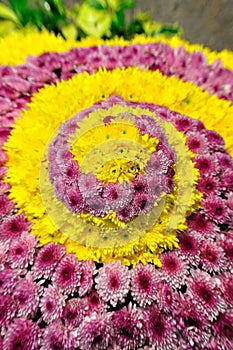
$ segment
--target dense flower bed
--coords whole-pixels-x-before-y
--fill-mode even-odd
[[[174,49],[167,44],[155,43],[75,48],[65,53],[45,53],[39,56],[28,56],[25,64],[0,67],[1,148],[0,157],[1,169],[0,196],[0,324],[1,328],[0,349],[194,349],[232,349],[233,300],[233,249],[232,226],[233,198],[233,165],[230,127],[233,116],[232,97],[232,72],[217,61],[210,65],[203,51],[191,53],[183,48]],[[151,213],[158,216],[151,223]]]

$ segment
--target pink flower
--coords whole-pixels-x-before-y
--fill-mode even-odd
[[[166,313],[174,312],[175,313],[178,308],[180,300],[180,296],[179,295],[172,287],[172,286],[165,281],[157,283],[156,288],[155,298],[156,302],[158,305],[159,309]]]
[[[226,170],[221,177],[222,186],[225,191],[229,192],[233,191],[233,171],[231,168],[230,170]]]
[[[110,315],[104,313],[100,314],[93,313],[90,317],[86,317],[79,328],[79,335],[78,333],[79,341],[79,348],[82,350],[103,349],[107,349],[112,342],[113,336],[113,332],[110,317]]]
[[[232,274],[228,272],[229,273],[224,273],[223,275],[219,276],[221,285],[220,289],[222,293],[223,298],[229,307],[233,308],[233,278]]]
[[[40,301],[40,308],[42,313],[42,317],[43,319],[46,323],[50,323],[55,320],[62,317],[63,310],[65,306],[65,297],[59,289],[54,286],[50,285],[46,288],[44,290],[43,296]]]
[[[29,276],[25,278],[21,278],[17,284],[13,292],[13,297],[17,306],[18,310],[17,316],[21,317],[21,316],[29,318],[30,317],[34,317],[36,312],[38,308],[39,300],[39,287]]]
[[[117,210],[121,210],[127,207],[127,205],[131,202],[132,198],[132,186],[130,186],[130,184],[125,183],[121,184],[117,182],[115,183],[107,183],[105,187],[103,192],[103,196],[106,200],[106,204],[110,210],[116,211]]]
[[[29,231],[30,223],[26,221],[26,217],[22,214],[20,215],[15,215],[5,220],[0,226],[0,238],[4,241],[11,240],[11,239],[19,237],[23,232],[27,232]]]
[[[98,181],[93,173],[90,173],[86,174],[80,173],[78,179],[78,185],[81,193],[84,198],[90,198],[94,196],[98,195],[99,191],[101,187],[101,183]]]
[[[211,273],[212,272],[219,272],[223,270],[224,270],[227,265],[227,262],[225,258],[223,249],[220,247],[214,242],[206,240],[201,246],[200,251],[200,260],[202,269],[207,271]]]
[[[215,175],[217,170],[217,164],[214,157],[211,155],[197,155],[194,160],[196,164],[195,163],[195,167],[199,169],[201,175],[209,174],[210,175]]]
[[[189,148],[192,152],[200,154],[204,153],[208,153],[209,147],[208,148],[208,143],[206,137],[198,132],[194,132],[192,131],[188,133],[187,134],[187,144]]]
[[[77,343],[76,337],[74,333],[68,329],[62,324],[61,320],[56,320],[48,325],[45,329],[43,335],[43,339],[42,343],[41,350],[51,350],[58,349],[67,350],[76,349],[78,344]]]
[[[217,225],[213,222],[210,221],[205,215],[198,212],[198,213],[191,215],[192,216],[188,219],[189,229],[190,232],[195,231],[206,237],[215,238],[219,232],[220,230]]]
[[[40,330],[37,324],[32,322],[31,320],[19,319],[15,319],[14,323],[11,324],[7,330],[4,337],[3,344],[3,349],[12,350],[18,349],[31,350],[35,350],[39,349],[39,340],[41,331]]]
[[[4,270],[0,271],[0,294],[11,294],[16,284],[19,279],[19,273],[16,271],[9,268],[10,267],[5,266]]]
[[[155,269],[154,265],[147,264],[147,265],[138,264],[131,272],[131,293],[133,298],[141,307],[145,307],[148,303],[149,305],[155,300],[156,296],[156,282],[158,277],[158,273]]]
[[[92,290],[89,295],[84,298],[83,300],[85,300],[87,306],[87,310],[86,311],[88,315],[90,315],[94,312],[99,313],[101,313],[107,309],[107,305],[100,297],[98,293],[94,290]]]
[[[32,271],[34,278],[39,278],[41,277],[51,279],[54,270],[56,266],[62,257],[65,253],[65,247],[61,245],[55,245],[52,241],[41,248],[38,252],[33,266]]]
[[[159,279],[162,281],[166,281],[174,287],[179,287],[184,284],[186,280],[189,273],[188,268],[188,262],[181,259],[178,254],[177,251],[168,251],[170,252],[163,253],[160,258],[162,263],[162,267],[159,271],[160,275]]]
[[[217,223],[224,223],[228,218],[228,212],[226,202],[222,198],[215,195],[209,195],[203,202],[203,206],[204,210],[208,217]]]
[[[93,261],[91,260],[87,260],[89,261],[82,261],[81,264],[81,275],[79,289],[78,291],[80,296],[83,296],[90,292],[92,288],[93,282],[93,275],[95,271],[95,265]]]
[[[1,295],[0,298],[0,327],[2,330],[6,330],[14,318],[16,313],[17,313],[17,308],[13,299],[11,295],[9,294],[5,295]],[[1,350],[1,346],[0,348]]]
[[[21,236],[18,238],[12,240],[10,245],[9,252],[9,261],[12,268],[27,268],[29,264],[32,264],[34,259],[35,249],[36,249],[37,241],[36,237],[26,232],[23,232]]]
[[[119,310],[118,310],[112,314],[112,322],[114,333],[116,339],[116,343],[119,345],[120,349],[137,349],[141,347],[145,344],[146,340],[146,334],[142,314],[136,307],[130,303],[126,308],[126,306]]]
[[[226,306],[219,292],[215,287],[214,279],[211,278],[210,275],[205,272],[198,270],[194,270],[191,277],[188,282],[187,294],[190,298],[190,302],[192,302],[199,311],[204,313],[207,318],[212,321],[214,319],[218,316],[219,312],[224,311]]]
[[[217,177],[215,176],[207,175],[209,176],[202,176],[201,178],[198,182],[198,190],[204,194],[206,196],[210,195],[211,194],[215,194],[220,192],[220,187],[219,182]]]
[[[73,298],[66,301],[66,304],[63,310],[63,316],[62,316],[65,321],[65,324],[67,328],[73,329],[77,328],[81,323],[86,315],[87,311],[87,303],[85,299],[79,298]]]
[[[112,262],[104,264],[104,266],[98,270],[98,274],[95,279],[96,285],[96,289],[100,296],[105,302],[109,302],[114,306],[116,306],[118,302],[123,302],[128,293],[129,289],[130,281],[130,276],[127,266],[122,265],[120,261],[115,261],[117,262]]]
[[[171,318],[166,315],[155,306],[147,309],[143,312],[149,343],[151,345],[156,349],[162,349],[171,350],[178,349],[177,345],[177,341],[174,322],[173,323]]]
[[[179,248],[178,253],[184,260],[188,260],[190,265],[191,264],[195,266],[198,266],[200,259],[200,245],[199,238],[201,238],[201,237],[198,233],[194,231],[195,232],[184,232],[179,238]]]
[[[10,200],[7,195],[4,195],[0,196],[0,219],[5,218],[3,217],[11,213],[14,208],[15,208],[15,204],[11,201]]]
[[[73,254],[66,254],[61,260],[58,264],[53,275],[52,279],[55,287],[59,288],[64,294],[69,294],[73,295],[78,289],[80,284],[81,276],[81,264]]]
[[[213,130],[207,130],[207,129],[203,131],[203,133],[207,139],[209,144],[210,149],[214,151],[220,151],[224,150],[225,143],[222,137],[217,133]]]
[[[228,153],[224,152],[225,153],[219,152],[215,152],[214,155],[216,158],[221,171],[221,172],[225,173],[224,172],[229,169],[233,169],[233,160],[231,156]]]
[[[229,311],[227,312],[219,315],[216,321],[212,324],[213,333],[218,344],[220,348],[224,350],[228,350],[232,348],[233,340],[233,317],[232,313]]]
[[[72,186],[69,190],[68,188],[65,194],[65,203],[70,211],[74,213],[82,213],[84,209],[85,205],[84,204],[83,198],[78,186]]]

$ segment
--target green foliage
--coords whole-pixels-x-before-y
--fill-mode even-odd
[[[155,36],[159,34],[169,35],[180,34],[180,28],[176,25],[163,25],[154,21],[148,13],[140,12],[128,23],[126,23],[125,15],[127,10],[134,8],[135,4],[135,0],[85,0],[78,2],[70,9],[66,9],[62,0],[8,0],[8,7],[0,0],[0,36],[5,35],[14,30],[29,26],[34,26],[40,30],[44,27],[57,34],[59,33],[65,38],[79,39],[89,35],[105,38],[111,38],[115,36],[120,36],[129,39],[136,34],[144,34],[150,36]]]

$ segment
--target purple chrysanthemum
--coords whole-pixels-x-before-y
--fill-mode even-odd
[[[131,293],[133,297],[133,298],[141,307],[145,307],[148,303],[149,305],[155,300],[156,296],[156,281],[158,277],[158,274],[156,270],[154,265],[149,265],[151,264],[144,265],[140,263],[136,267],[136,268],[132,270],[131,275]]]
[[[219,182],[217,177],[215,176],[207,175],[209,176],[202,176],[198,183],[198,190],[206,196],[210,195],[211,194],[215,194],[220,192],[220,187]]]
[[[55,320],[61,317],[63,312],[63,309],[65,305],[65,297],[58,288],[50,285],[46,288],[44,290],[43,296],[40,301],[40,308],[42,313],[42,317],[43,319],[46,323],[50,323]]]
[[[107,349],[112,342],[113,336],[113,332],[111,322],[110,315],[106,314],[107,313],[99,314],[93,313],[90,317],[86,317],[79,328],[79,335],[78,333],[79,341],[79,348],[82,350],[94,350]]]
[[[11,201],[10,200],[7,195],[3,195],[1,196],[0,197],[0,219],[1,219],[5,216],[9,214],[10,214],[11,211],[15,208],[15,204]]]
[[[80,296],[83,296],[91,291],[93,283],[93,277],[95,270],[95,265],[93,261],[91,260],[87,260],[89,261],[82,261],[81,264],[81,275],[79,289],[78,291]]]
[[[81,273],[81,264],[73,254],[66,254],[61,260],[58,264],[53,275],[52,279],[55,286],[63,291],[64,294],[69,294],[73,295],[75,291],[78,291],[79,283],[80,285]]]
[[[223,174],[226,170],[230,169],[233,169],[233,160],[231,156],[227,153],[221,152],[215,152],[214,155],[217,160],[220,170]]]
[[[224,273],[223,275],[219,276],[220,280],[220,289],[222,293],[223,298],[229,307],[233,308],[233,278],[232,274],[228,272],[229,273]]]
[[[229,311],[227,312],[219,315],[216,321],[214,321],[212,325],[213,333],[217,343],[221,349],[226,350],[232,349],[233,339],[233,314]]]
[[[50,279],[52,277],[54,269],[62,257],[65,253],[65,247],[61,245],[60,244],[56,245],[52,242],[51,242],[41,248],[38,252],[32,269],[33,274],[35,278],[39,278],[41,277]]]
[[[221,311],[225,310],[226,305],[219,292],[215,287],[215,283],[214,279],[210,277],[210,275],[205,272],[198,270],[194,270],[191,277],[188,282],[187,295],[190,299],[190,302],[194,303],[198,311],[205,313],[203,314],[210,320],[215,319]]]
[[[203,202],[203,207],[206,214],[209,218],[218,223],[224,223],[228,218],[228,209],[226,203],[222,198],[215,195],[209,195]]]
[[[3,344],[3,349],[6,350],[24,349],[25,350],[35,350],[39,348],[40,329],[39,328],[37,324],[32,322],[31,320],[21,319],[15,319],[14,323],[11,324],[6,333],[4,337]]]
[[[77,214],[82,212],[84,208],[85,204],[84,205],[83,197],[80,191],[78,186],[73,186],[67,190],[64,197],[65,199],[65,203],[69,209],[73,212]]]
[[[4,270],[0,271],[0,294],[8,294],[12,292],[15,286],[19,279],[19,272],[15,270],[10,269],[9,267],[5,266]]]
[[[20,235],[24,232],[28,232],[30,225],[30,223],[26,221],[26,217],[22,214],[20,215],[15,215],[5,220],[0,226],[0,239],[4,241],[5,241],[20,237]]]
[[[220,151],[224,150],[225,143],[223,139],[218,133],[213,130],[209,130],[207,129],[203,131],[203,132],[208,141],[210,149],[214,151]]]
[[[9,254],[9,261],[12,268],[27,268],[29,264],[33,264],[34,255],[37,243],[37,241],[36,237],[26,232],[23,232],[21,236],[18,238],[12,240],[10,246],[8,254]]]
[[[201,245],[200,252],[200,260],[202,269],[207,271],[211,273],[214,272],[219,272],[223,270],[224,270],[227,265],[227,262],[225,258],[223,249],[216,244],[215,242],[210,241],[206,241]]]
[[[95,279],[96,284],[96,288],[100,296],[105,302],[109,302],[114,306],[116,306],[118,302],[123,302],[125,298],[128,293],[130,284],[130,274],[126,266],[122,265],[120,261],[105,263],[103,267],[99,269],[98,274]]]
[[[220,231],[216,223],[210,221],[205,215],[200,213],[195,213],[197,214],[190,215],[192,216],[188,219],[189,229],[190,232],[195,231],[199,233],[203,236],[210,238],[215,238],[216,236],[219,232]]]
[[[201,133],[193,132],[194,131],[190,132],[186,135],[187,137],[187,141],[186,141],[188,146],[191,151],[198,154],[207,153],[209,149],[207,140],[205,136],[200,134]]]
[[[14,318],[16,313],[17,313],[17,308],[13,299],[11,295],[7,294],[9,295],[1,295],[0,298],[0,329],[3,331],[5,331]],[[0,348],[1,350],[1,346]]]
[[[132,199],[132,187],[130,184],[126,183],[120,184],[119,182],[113,183],[109,182],[111,183],[107,183],[105,187],[103,192],[103,196],[106,200],[106,205],[108,206],[109,210],[114,210],[112,211],[120,210],[124,209],[130,203]]]
[[[233,170],[231,169],[229,169],[225,171],[221,177],[221,181],[223,189],[228,192],[231,191],[233,191]]]
[[[76,349],[78,344],[77,343],[76,335],[62,324],[61,320],[57,320],[49,324],[45,329],[43,335],[43,339],[42,343],[41,350],[59,350],[57,349],[63,350],[67,350]]]
[[[171,318],[161,311],[155,306],[153,306],[144,311],[144,317],[147,333],[149,339],[149,343],[156,349],[165,350],[172,350],[177,349],[177,339],[175,330],[175,326]]]
[[[121,309],[117,311],[112,314],[112,323],[116,340],[116,342],[120,347],[120,349],[130,350],[131,349],[137,349],[144,345],[146,341],[146,337],[145,328],[141,313],[135,306],[130,303],[128,306]]]
[[[199,265],[200,257],[200,252],[199,247],[200,249],[200,243],[198,238],[200,238],[198,233],[194,232],[184,232],[179,238],[179,249],[178,254],[183,258],[181,259],[188,260],[190,265],[191,264],[195,266]]]
[[[214,156],[208,155],[197,155],[194,160],[196,164],[195,163],[195,167],[199,169],[201,175],[209,174],[210,175],[215,175],[216,173],[217,167],[217,163],[213,157]]]
[[[183,260],[178,254],[177,251],[169,251],[161,255],[162,268],[159,270],[160,275],[159,279],[162,281],[166,281],[170,284],[175,287],[179,287],[184,284],[187,278],[188,274],[188,262]]]
[[[107,305],[100,297],[98,293],[94,290],[92,290],[89,295],[84,298],[83,300],[85,300],[87,306],[87,310],[86,311],[88,315],[90,315],[94,312],[99,313],[101,313],[107,309]]]
[[[92,172],[87,174],[80,173],[78,179],[78,185],[83,198],[90,198],[94,196],[98,195],[100,188],[100,183]]]
[[[19,280],[13,292],[13,297],[17,306],[18,310],[17,316],[22,317],[31,317],[33,318],[38,308],[39,300],[39,295],[40,289],[38,285],[29,277],[27,277]]]
[[[65,322],[65,324],[68,328],[73,329],[79,326],[83,320],[87,313],[87,308],[88,308],[87,304],[87,300],[80,298],[73,298],[66,301],[66,304],[63,310],[63,316],[62,316]]]
[[[228,231],[226,234],[222,234],[217,241],[217,244],[221,246],[224,251],[228,264],[229,270],[233,272],[233,238]]]
[[[165,281],[157,283],[156,288],[156,294],[155,298],[156,302],[158,305],[159,309],[165,312],[166,313],[172,312],[176,310],[179,304],[180,298],[179,294],[174,290],[170,284]]]

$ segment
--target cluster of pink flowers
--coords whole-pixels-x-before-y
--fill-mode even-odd
[[[222,138],[213,131],[206,130],[201,122],[171,111],[164,107],[142,102],[141,106],[149,109],[159,115],[162,120],[168,120],[187,136],[187,145],[195,154],[195,161],[201,175],[197,185],[203,196],[202,207],[188,218],[188,229],[180,237],[180,248],[162,254],[161,259],[163,266],[159,269],[151,264],[139,264],[134,269],[124,266],[118,261],[101,265],[88,261],[78,261],[74,255],[67,254],[63,246],[50,243],[39,249],[36,238],[30,232],[30,224],[23,214],[18,214],[15,204],[8,198],[9,186],[1,180],[6,174],[5,162],[7,157],[4,151],[0,150],[0,349],[8,350],[21,349],[65,349],[110,349],[185,349],[228,350],[232,348],[233,338],[233,239],[228,232],[232,229],[233,205],[233,160],[225,150]],[[12,123],[29,101],[33,93],[46,84],[51,84],[60,79],[67,79],[74,74],[85,71],[92,73],[100,67],[111,69],[117,67],[138,66],[142,68],[159,69],[163,74],[177,76],[185,81],[189,80],[222,98],[232,100],[233,83],[232,72],[222,67],[218,61],[209,67],[203,54],[199,52],[189,54],[181,48],[175,50],[162,43],[142,45],[132,45],[128,47],[99,47],[74,49],[67,53],[47,53],[37,57],[28,57],[26,64],[13,67],[0,67],[0,145],[1,149],[9,134]],[[82,192],[91,194],[98,187],[91,173],[88,179],[80,177]],[[84,117],[79,115],[79,120],[74,119],[62,126],[61,131],[65,135],[75,133],[76,123]],[[169,168],[174,156],[166,154],[161,165],[161,174]],[[66,173],[66,181],[76,175],[78,166],[74,161]],[[71,163],[66,147],[61,152],[57,152],[60,161]],[[142,133],[147,131],[147,119],[136,120]],[[62,195],[60,183],[56,179],[55,190],[57,196]],[[128,106],[137,107],[137,103],[127,101]],[[85,187],[87,182],[95,187]],[[162,135],[154,133],[162,141]],[[114,98],[124,103],[120,97]],[[113,195],[110,187],[108,195]]]
[[[146,116],[137,117],[131,113],[130,117],[137,127],[142,135],[148,134],[159,141],[156,151],[152,153],[151,157],[144,171],[145,175],[140,174],[130,182],[109,182],[105,183],[101,181],[92,173],[85,174],[80,170],[78,162],[72,159],[71,147],[71,143],[68,142],[79,127],[82,120],[90,112],[99,108],[109,108],[115,104],[119,103],[126,106],[131,104],[126,102],[119,96],[112,96],[112,97],[85,110],[80,112],[77,116],[64,123],[60,128],[60,132],[50,145],[49,150],[49,164],[50,180],[53,184],[57,198],[65,203],[70,210],[75,213],[90,213],[95,216],[103,217],[111,210],[115,211],[119,219],[126,222],[138,215],[149,212],[162,192],[170,193],[174,186],[173,176],[174,172],[172,166],[175,162],[175,157],[174,150],[169,146],[167,138],[164,132],[159,125],[152,117]],[[110,123],[107,119],[104,124],[110,124],[116,119],[112,115]],[[168,117],[168,110],[164,108],[167,119]],[[158,110],[158,106],[153,107]]]
[[[163,265],[161,270],[150,264],[139,264],[133,269],[122,265],[119,261],[96,265],[91,261],[80,261],[72,254],[67,254],[63,246],[50,243],[38,249],[36,238],[30,234],[28,225],[22,214],[9,219],[8,237],[1,235],[0,257],[1,268],[0,273],[0,349],[11,350],[18,348],[27,349],[138,349],[142,348],[155,349],[230,349],[232,344],[233,274],[233,240],[229,240],[224,232],[220,233],[217,225],[215,231],[205,228],[205,236],[201,235],[204,225],[197,227],[193,233],[190,229],[180,238],[180,248],[163,254],[161,258]]]

